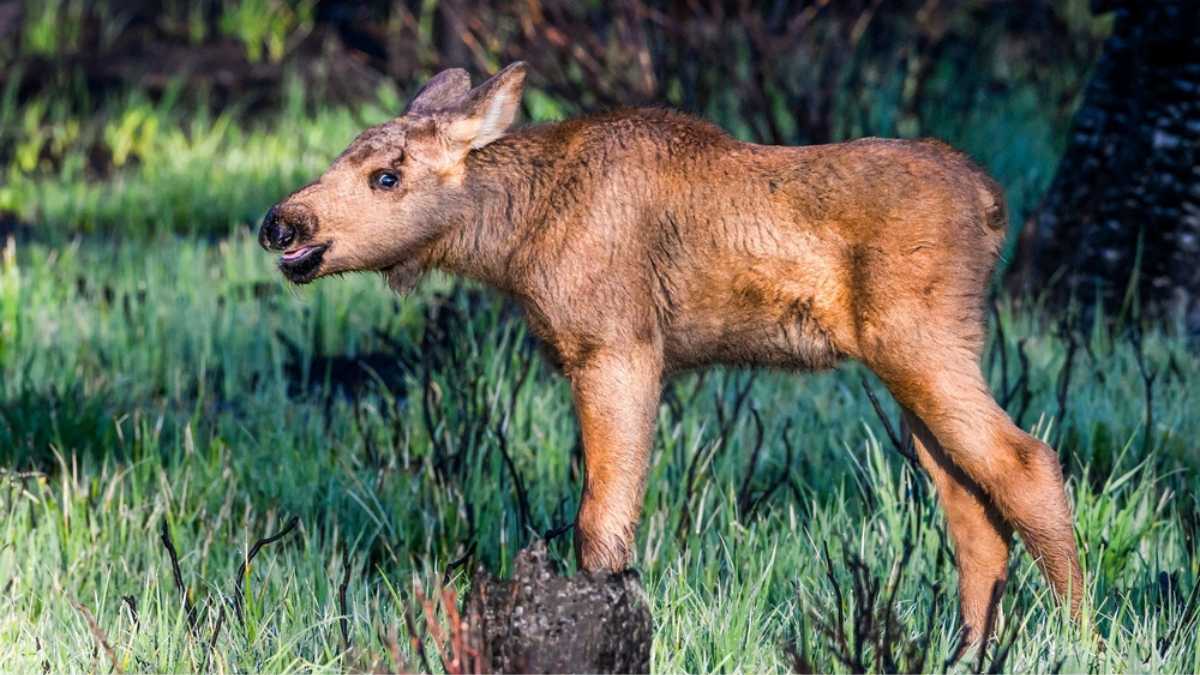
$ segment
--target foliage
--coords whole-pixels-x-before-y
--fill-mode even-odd
[[[1080,1],[1030,3],[1028,7],[982,2],[901,2],[882,12],[874,2],[819,3],[792,14],[767,5],[668,11],[655,3],[633,2],[614,9],[601,3],[395,3],[387,9],[334,3],[319,13],[311,1],[254,0],[243,2],[99,5],[76,8],[84,38],[73,37],[72,21],[50,22],[43,10],[26,10],[24,32],[7,73],[0,74],[0,168],[5,176],[0,208],[63,232],[227,232],[232,224],[255,219],[283,188],[314,172],[313,156],[327,156],[348,142],[354,130],[399,109],[397,91],[409,92],[443,63],[469,64],[479,77],[516,58],[532,62],[527,112],[535,122],[619,105],[664,103],[710,118],[743,139],[774,143],[814,143],[860,136],[938,136],[976,156],[1007,186],[1014,223],[1032,210],[1052,175],[1078,89],[1104,29]],[[235,193],[227,205],[204,203],[204,191]],[[129,188],[134,183],[179,199],[154,200]],[[233,36],[244,46],[246,55],[233,57],[222,39]],[[146,44],[152,45],[171,70],[141,56]],[[182,205],[169,213],[145,212],[155,201]],[[83,57],[88,45],[97,44],[103,58]],[[34,56],[57,54],[50,68]],[[121,214],[146,213],[127,224]],[[124,85],[112,88],[113,71]],[[40,39],[40,31],[63,31]]]

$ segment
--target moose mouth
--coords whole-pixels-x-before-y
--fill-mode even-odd
[[[330,243],[323,244],[306,245],[284,253],[279,259],[279,268],[285,277],[290,281],[297,284],[306,284],[315,278],[323,260],[324,254],[329,247]]]

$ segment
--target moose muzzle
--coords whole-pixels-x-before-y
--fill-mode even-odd
[[[302,244],[313,236],[316,229],[316,217],[310,209],[300,204],[285,203],[274,205],[265,215],[259,231],[259,242],[266,250],[283,251],[294,245]]]
[[[287,278],[296,283],[306,283],[315,277],[330,243],[316,244],[312,240],[316,230],[317,218],[308,207],[298,204],[289,204],[285,202],[272,207],[263,219],[258,238],[261,246],[267,251],[283,251],[279,264],[280,269]]]

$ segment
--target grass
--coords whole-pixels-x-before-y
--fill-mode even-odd
[[[377,102],[355,109],[323,106],[310,112],[298,82],[292,82],[282,111],[265,124],[245,125],[242,112],[235,108],[216,113],[204,105],[182,104],[178,89],[153,102],[136,91],[109,99],[92,110],[76,111],[55,98],[18,105],[12,88],[0,101],[0,148],[7,139],[12,145],[12,156],[0,182],[0,212],[9,211],[25,222],[37,224],[39,236],[61,240],[79,234],[100,234],[144,238],[167,232],[210,237],[227,235],[232,229],[260,218],[274,196],[282,195],[318,175],[363,127],[389,119],[401,106],[394,89],[381,89]]]
[[[7,579],[0,624],[0,660],[17,671],[109,669],[101,633],[123,671],[339,669],[389,658],[388,629],[407,635],[402,619],[416,581],[433,588],[453,561],[472,550],[473,562],[450,575],[463,591],[475,561],[503,570],[531,535],[569,521],[578,501],[576,435],[567,387],[535,355],[512,309],[481,292],[434,279],[416,298],[398,301],[370,274],[295,290],[285,287],[247,234],[215,242],[182,238],[128,246],[91,240],[61,247],[29,242],[8,246],[2,278],[0,449],[4,454],[0,578]],[[869,575],[896,585],[894,609],[905,641],[929,639],[930,663],[941,665],[953,651],[956,607],[952,558],[928,482],[892,451],[852,365],[835,372],[804,377],[723,371],[674,383],[662,408],[637,554],[657,624],[653,664],[661,671],[780,670],[789,666],[789,646],[820,669],[844,669],[816,621],[831,621],[857,558]],[[1200,367],[1183,342],[1156,331],[1140,346],[1154,379],[1153,426],[1145,433],[1144,385],[1133,342],[1096,331],[1076,353],[1063,419],[1054,419],[1067,343],[1030,316],[1005,313],[1010,390],[1019,376],[1018,341],[1029,359],[1025,425],[1058,444],[1067,461],[1090,594],[1086,629],[1065,623],[1028,558],[1018,551],[999,629],[1014,636],[1005,669],[1193,671],[1200,667],[1194,593],[1197,587],[1196,388]],[[181,576],[198,618],[192,632],[159,533],[166,526],[178,551]],[[241,579],[236,573],[252,543],[277,531],[295,516],[297,531],[262,549]],[[345,609],[351,649],[342,644],[338,585],[349,574]],[[509,452],[529,501],[527,519],[502,453]],[[848,617],[876,601],[845,592],[840,604]],[[357,379],[335,356],[376,366]],[[571,567],[569,534],[551,546]],[[238,588],[245,590],[244,622],[231,612]],[[403,659],[416,663],[403,639]]]

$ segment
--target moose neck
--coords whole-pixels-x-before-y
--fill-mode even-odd
[[[473,152],[467,157],[460,204],[452,220],[453,224],[431,253],[431,266],[488,284],[509,292],[520,292],[520,280],[511,263],[523,242],[528,241],[526,234],[542,220],[545,212],[540,206],[553,183],[544,177],[554,174],[554,166],[562,157],[562,147],[551,125],[518,131]]]

